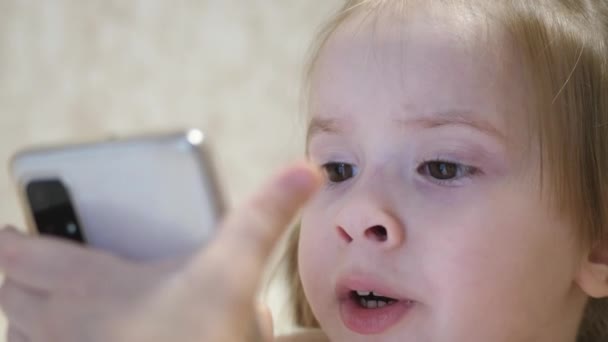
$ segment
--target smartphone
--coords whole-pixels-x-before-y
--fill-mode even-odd
[[[28,229],[32,233],[59,237],[111,252],[120,256],[136,260],[158,260],[186,255],[200,248],[210,239],[223,211],[223,205],[204,134],[199,130],[193,129],[174,133],[162,134],[48,148],[26,150],[16,154],[12,159],[10,167],[13,180],[26,215]]]

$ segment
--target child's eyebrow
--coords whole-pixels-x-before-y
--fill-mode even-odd
[[[444,126],[455,125],[468,126],[474,129],[482,132],[488,135],[499,139],[500,141],[505,142],[506,138],[505,134],[488,121],[481,118],[481,115],[477,114],[472,111],[460,111],[451,110],[447,111],[434,112],[428,115],[423,115],[415,118],[407,119],[402,119],[400,118],[395,120],[398,124],[404,127],[408,127],[417,126],[423,128],[432,128]]]
[[[439,111],[428,114],[406,119],[400,118],[393,119],[398,126],[406,128],[418,127],[421,128],[433,128],[454,125],[467,126],[496,138],[505,143],[506,139],[506,135],[488,121],[482,119],[480,115],[472,111],[465,111],[450,110],[446,111]],[[307,142],[309,142],[313,136],[323,133],[328,134],[341,134],[344,130],[342,120],[333,118],[313,117],[309,124],[307,134]]]
[[[318,134],[324,133],[331,134],[338,134],[342,132],[340,128],[340,123],[336,119],[313,117],[310,122],[308,127],[307,136],[307,142],[314,136]]]

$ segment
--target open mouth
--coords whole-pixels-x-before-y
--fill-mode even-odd
[[[399,301],[393,298],[388,297],[377,294],[372,291],[354,291],[354,290],[350,292],[350,298],[362,308],[367,309],[374,309],[383,308],[387,306],[393,305]]]
[[[416,305],[415,301],[404,298],[400,300],[377,291],[347,290],[342,297],[340,308],[340,315],[346,327],[354,332],[367,335],[372,334],[380,334],[399,322],[411,312]]]

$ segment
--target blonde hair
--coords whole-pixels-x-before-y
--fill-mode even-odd
[[[536,115],[530,119],[537,132],[540,146],[543,184],[547,184],[558,210],[569,214],[568,218],[580,228],[578,235],[587,248],[605,248],[608,228],[608,134],[608,26],[608,2],[601,0],[504,0],[497,1],[452,0],[427,0],[426,3],[439,6],[456,6],[454,13],[472,14],[482,17],[489,26],[499,25],[513,41],[528,68],[538,106]],[[348,0],[343,7],[322,29],[312,52],[308,74],[312,73],[320,53],[334,32],[355,13],[365,11],[371,15],[382,9],[398,10],[405,14],[412,0]],[[290,288],[293,298],[293,312],[296,324],[305,327],[319,327],[307,302],[299,276],[297,257],[299,227],[292,231],[286,256]],[[608,341],[608,299],[590,299],[579,330],[578,342],[591,342]]]

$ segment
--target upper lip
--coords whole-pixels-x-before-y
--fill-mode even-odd
[[[353,291],[371,291],[377,295],[387,297],[401,301],[416,301],[408,295],[390,285],[381,277],[370,274],[358,273],[348,273],[338,278],[336,286],[336,294],[339,301],[350,299]]]

